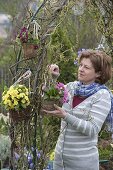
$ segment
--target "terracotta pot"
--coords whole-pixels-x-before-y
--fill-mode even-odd
[[[37,50],[35,49],[35,45],[34,44],[24,43],[22,44],[23,48],[24,58],[26,59],[30,59],[36,57],[37,55]]]

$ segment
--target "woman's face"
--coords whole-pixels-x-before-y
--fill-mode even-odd
[[[80,63],[78,71],[78,80],[82,82],[84,84],[90,84],[94,82],[95,82],[96,78],[100,76],[99,73],[96,73],[94,68],[90,60],[91,59],[85,58],[83,58]]]

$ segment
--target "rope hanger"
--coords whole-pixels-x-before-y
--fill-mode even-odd
[[[28,79],[30,79],[31,75],[31,71],[29,70],[27,70],[23,75],[18,78],[18,80],[12,85],[14,86],[21,82],[22,81]]]

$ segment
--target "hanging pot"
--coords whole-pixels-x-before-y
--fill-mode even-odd
[[[23,120],[28,121],[30,119],[31,113],[31,108],[29,105],[28,107],[20,111],[15,110],[11,110],[9,111],[9,115],[13,122],[16,123],[23,121]]]
[[[31,59],[36,57],[37,55],[37,47],[36,49],[37,46],[33,44],[29,43],[24,43],[22,44],[23,48],[24,58],[27,59]]]
[[[62,106],[61,102],[58,100],[44,100],[42,105],[42,109],[51,111],[55,110],[54,104],[58,105],[60,108]]]

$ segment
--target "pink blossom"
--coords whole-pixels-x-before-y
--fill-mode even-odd
[[[61,100],[62,103],[67,103],[68,101],[68,91],[66,89],[64,84],[60,82],[58,82],[56,86],[56,87],[59,91],[59,93],[62,93],[63,91],[63,98]]]
[[[59,82],[56,84],[56,88],[59,89],[64,89],[64,84]]]

